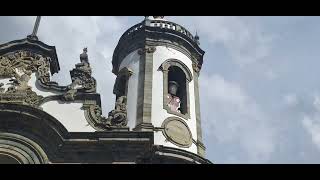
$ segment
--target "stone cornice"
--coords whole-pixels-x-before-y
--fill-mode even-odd
[[[173,163],[174,164],[178,163],[191,164],[214,164],[207,159],[206,159],[196,154],[183,150],[175,148],[168,147],[162,146],[154,145],[150,154],[149,155],[145,155],[145,159],[144,157],[145,162],[142,163],[146,163],[159,163],[165,160],[169,163]],[[153,160],[150,162],[150,158],[151,159]],[[159,162],[156,161],[160,160],[159,161]]]
[[[5,104],[0,104],[0,116],[5,118],[0,118],[0,131],[3,133],[11,133],[28,138],[36,143],[35,146],[43,150],[43,155],[47,157],[50,163],[107,163],[126,162],[156,164],[166,161],[170,163],[212,164],[210,161],[196,154],[180,149],[154,145],[154,132],[119,131],[91,132],[68,132],[66,128],[56,119],[45,112],[38,109],[23,105]]]

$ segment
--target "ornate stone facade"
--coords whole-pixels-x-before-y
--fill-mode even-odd
[[[0,45],[0,165],[4,161],[25,164],[75,163],[142,163],[146,164],[163,163],[170,163],[211,164],[204,157],[204,148],[201,135],[196,134],[198,140],[194,140],[194,131],[190,127],[192,113],[196,114],[197,132],[201,131],[199,101],[196,101],[196,111],[191,111],[189,85],[195,78],[196,84],[192,84],[198,97],[197,80],[201,69],[204,52],[199,48],[198,37],[194,37],[184,28],[174,23],[164,20],[162,16],[153,16],[153,19],[146,16],[146,20],[129,29],[121,38],[113,56],[113,72],[117,77],[115,81],[113,92],[116,97],[115,106],[105,117],[103,114],[100,95],[97,91],[97,81],[92,75],[93,70],[90,65],[87,47],[80,56],[80,60],[70,72],[71,84],[61,85],[56,82],[52,81],[52,75],[59,72],[60,68],[55,47],[47,45],[38,40],[35,33],[27,38]],[[185,89],[183,98],[179,98],[185,107],[184,111],[173,111],[168,108],[167,96],[170,68],[174,66],[180,68],[185,80],[182,84]],[[155,58],[163,46],[177,50],[177,53],[182,53],[192,61],[192,66],[188,67],[182,62],[176,59],[162,59],[166,61],[160,65]],[[167,111],[169,116],[160,120],[163,122],[154,127],[151,120],[159,117],[152,117],[153,103],[159,100],[161,110]],[[158,87],[153,85],[153,80],[160,72],[163,77],[164,91],[159,94],[160,100],[152,96],[152,91]],[[125,57],[132,52],[137,59],[137,67],[119,67]],[[128,117],[134,117],[137,123],[134,129],[128,128]],[[163,139],[175,147],[157,144],[159,137],[158,131]],[[127,93],[132,90],[137,91],[137,95],[133,97]],[[127,107],[133,104],[138,107],[135,112]],[[128,103],[129,98],[137,99],[137,103]],[[198,149],[198,153],[189,150],[192,146]],[[75,131],[69,126],[79,126]],[[134,85],[132,89],[128,89],[129,85]]]
[[[76,64],[74,69],[70,71],[72,83],[66,86],[62,86],[51,80],[53,58],[47,54],[31,48],[25,48],[25,45],[35,40],[27,39],[14,45],[15,41],[11,43],[5,44],[3,51],[11,48],[16,50],[1,54],[1,48],[0,51],[0,80],[7,80],[6,84],[0,82],[0,103],[21,104],[42,109],[41,106],[52,101],[59,101],[63,103],[70,103],[78,101],[83,102],[83,108],[86,119],[96,130],[101,131],[118,129],[119,130],[127,130],[126,125],[127,123],[125,101],[125,96],[118,99],[115,109],[110,112],[107,118],[103,116],[100,103],[100,95],[96,93],[96,80],[92,76],[92,69],[90,65],[87,52],[87,48],[85,48],[80,56],[80,63]],[[36,85],[44,89],[49,92],[53,92],[55,95],[43,96],[39,95],[32,89],[30,80],[32,76],[36,76]],[[42,42],[36,41],[38,44],[42,45]],[[46,50],[42,48],[44,52]]]

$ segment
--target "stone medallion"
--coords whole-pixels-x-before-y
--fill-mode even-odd
[[[165,120],[162,126],[164,128],[163,133],[167,140],[176,145],[180,147],[189,148],[192,144],[192,135],[190,130],[186,123],[182,120],[178,118],[174,117],[172,117]]]

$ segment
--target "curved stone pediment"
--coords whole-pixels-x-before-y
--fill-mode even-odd
[[[50,68],[51,74],[58,73],[60,69],[55,47],[54,46],[50,46],[40,41],[29,39],[31,38],[24,38],[26,39],[17,40],[13,41],[0,45],[0,56],[6,56],[6,55],[16,51],[27,51],[32,52],[35,54],[39,54],[45,57],[49,57]]]

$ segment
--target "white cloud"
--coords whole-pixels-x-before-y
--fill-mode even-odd
[[[205,73],[201,78],[202,84],[203,86],[207,86],[203,89],[209,90],[210,88],[210,92],[207,93],[207,96],[211,99],[213,99],[235,105],[243,106],[247,100],[248,97],[245,94],[242,90],[239,85],[236,84],[231,82],[227,82],[224,78],[218,75],[208,76],[207,77]],[[209,88],[209,89],[206,88],[210,87]]]
[[[121,35],[125,30],[125,25],[126,19],[121,17],[105,16],[107,17],[97,17],[93,16],[83,17],[72,16],[64,17],[48,17],[44,16],[42,19],[38,34],[40,40],[50,45],[56,46],[57,52],[59,59],[61,70],[58,74],[54,76],[54,79],[63,85],[70,83],[70,77],[69,70],[73,69],[75,64],[79,62],[79,55],[84,47],[88,47],[89,60],[93,69],[93,76],[97,79],[98,85],[98,93],[101,94],[104,116],[114,107],[114,98],[112,91],[115,77],[112,73],[112,63],[111,65],[113,51]],[[31,21],[32,24],[35,21]]]
[[[265,74],[268,80],[275,80],[278,76],[278,74],[274,71],[271,69],[270,69],[266,71],[266,74]]]
[[[314,97],[314,101],[313,104],[316,109],[320,112],[320,96],[319,95],[315,95]]]
[[[309,134],[311,137],[312,141],[316,147],[320,150],[320,96],[316,95],[315,94],[313,105],[316,110],[313,114],[304,115],[304,116],[302,120],[302,124],[305,129]]]
[[[286,105],[291,106],[296,106],[299,102],[296,94],[294,94],[290,93],[292,94],[288,94],[284,96],[284,101]]]
[[[267,162],[269,159],[275,148],[275,128],[269,124],[267,115],[263,112],[258,104],[256,104],[254,100],[250,98],[239,84],[229,81],[218,75],[213,75],[209,76],[205,74],[201,74],[201,100],[203,100],[201,105],[203,116],[203,128],[207,138],[212,140],[217,138],[217,142],[212,142],[209,144],[222,143],[227,148],[236,146],[237,151],[240,151],[245,154],[248,158],[244,160],[237,156],[238,159],[234,159],[234,163],[248,163]]]
[[[318,115],[314,117],[306,116],[303,118],[302,123],[304,127],[310,135],[311,135],[312,141],[318,148],[320,151],[320,116]]]
[[[264,33],[258,22],[253,20],[248,17],[235,17],[229,16],[225,17],[221,16],[197,17],[175,17],[172,18],[182,23],[191,28],[190,30],[194,32],[196,30],[200,32],[202,41],[208,40],[209,42],[216,43],[225,47],[229,51],[232,58],[238,65],[243,66],[262,60],[270,55],[271,48],[271,44],[274,37],[270,34]]]

